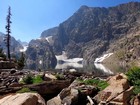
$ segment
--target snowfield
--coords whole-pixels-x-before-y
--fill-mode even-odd
[[[102,57],[96,58],[94,62],[96,63],[100,63],[104,61],[104,60],[109,57],[114,53],[107,53],[109,54],[104,54]]]
[[[25,52],[27,50],[28,46],[23,46],[23,49],[20,49],[20,52]]]

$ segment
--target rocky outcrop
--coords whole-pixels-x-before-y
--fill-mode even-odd
[[[9,95],[1,99],[0,100],[0,105],[46,105],[44,100],[39,94],[35,93],[25,93],[21,94],[17,94]]]
[[[30,42],[26,52],[26,67],[29,69],[35,69],[33,70],[37,69],[35,70],[41,69],[54,68],[56,65],[57,61],[55,56],[51,47],[46,39],[36,39],[38,40],[33,40]]]
[[[129,83],[126,76],[123,74],[119,74],[117,75],[113,77],[112,77],[108,80],[109,86],[104,89],[104,90],[99,92],[94,98],[94,99],[97,103],[104,104],[102,103],[106,104],[110,104],[108,103],[112,104],[123,105],[128,105],[130,98],[130,97],[133,93],[133,87],[130,87]]]
[[[47,101],[47,105],[66,105],[64,104],[69,105],[86,105],[87,101],[87,95],[88,97],[93,96],[95,96],[97,94],[98,90],[97,88],[91,85],[85,85],[80,82],[81,81],[76,80],[74,81],[73,81],[69,87],[64,89],[55,97]]]

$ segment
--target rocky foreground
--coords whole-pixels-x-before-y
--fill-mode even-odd
[[[127,75],[121,74],[123,73],[119,74],[112,76],[111,76],[105,79],[102,79],[98,77],[94,77],[93,74],[87,73],[81,73],[73,71],[69,72],[57,73],[51,72],[23,71],[19,71],[12,69],[14,70],[1,70],[0,73],[0,105],[139,105],[140,103],[140,95],[134,96],[133,91],[133,86],[130,86],[130,85],[126,76]],[[30,73],[31,77],[41,76],[41,77],[43,81],[36,83],[29,83],[30,79],[28,77],[28,81],[24,82],[23,81],[25,77],[29,76]]]

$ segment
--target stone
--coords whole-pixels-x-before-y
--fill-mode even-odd
[[[44,80],[56,80],[57,78],[53,75],[49,73],[46,73],[44,77]]]
[[[132,101],[131,104],[132,105],[140,105],[140,94],[138,94],[138,95],[134,97],[131,101]]]
[[[48,101],[47,100],[47,105],[77,105],[78,101],[79,93],[77,89],[66,88],[64,89],[58,94],[59,95],[53,98]]]
[[[44,100],[39,94],[35,93],[23,93],[21,94],[9,95],[1,99],[0,100],[0,105],[46,105]]]
[[[128,98],[129,97],[133,94],[132,93],[133,87],[131,87],[130,88],[129,83],[125,75],[123,74],[119,74],[117,75],[116,75],[108,79],[109,86],[107,87],[103,90],[98,93],[94,98],[94,100],[98,103],[102,102],[106,103],[110,103],[111,101],[120,102],[124,104],[125,105],[125,102],[129,101]],[[126,94],[126,98],[125,96]]]
[[[69,86],[70,85],[70,81],[68,80],[55,80],[51,81],[46,81],[42,83],[38,84],[33,84],[27,87],[30,88],[32,90],[36,91],[40,94],[42,95],[51,94],[57,94],[63,89]]]
[[[133,95],[133,86],[131,86],[131,87],[119,95],[110,102],[110,103],[114,103],[118,102],[123,105],[128,105],[129,104],[129,100],[132,98],[129,96]]]
[[[60,96],[57,96],[47,101],[47,105],[63,105],[61,103],[62,99],[61,101]]]

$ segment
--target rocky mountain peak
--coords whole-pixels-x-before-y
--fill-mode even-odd
[[[53,27],[55,28],[51,28],[42,32],[41,34],[41,38],[47,37],[50,36],[55,36],[58,32],[58,27]]]

